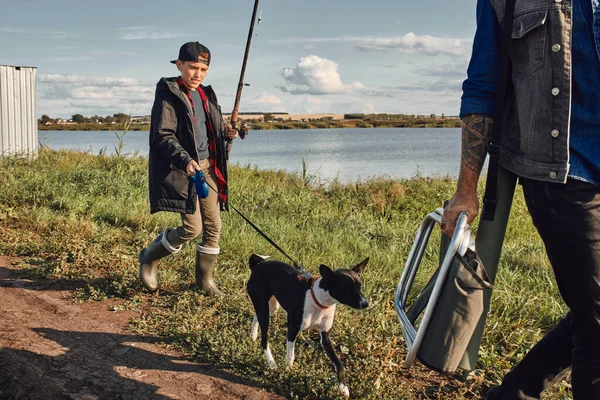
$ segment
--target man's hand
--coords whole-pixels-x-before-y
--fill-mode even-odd
[[[186,172],[188,176],[195,176],[197,170],[201,170],[200,166],[198,164],[195,160],[191,160],[188,164],[186,168]]]
[[[467,214],[467,223],[470,225],[478,214],[479,210],[479,202],[477,196],[477,181],[478,175],[476,175],[470,179],[474,179],[475,185],[465,185],[457,187],[457,191],[450,202],[445,208],[443,214],[441,227],[443,233],[451,237],[454,232],[456,223],[460,212],[465,211]]]
[[[238,130],[233,128],[231,125],[227,125],[225,130],[225,134],[228,139],[232,140],[238,137]]]

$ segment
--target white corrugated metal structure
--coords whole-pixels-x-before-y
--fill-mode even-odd
[[[38,151],[38,132],[36,114],[36,75],[37,69],[33,67],[24,67],[0,65],[0,157],[5,156],[20,155],[30,157],[37,157]]]

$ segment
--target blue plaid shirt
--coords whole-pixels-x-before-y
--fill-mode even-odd
[[[570,131],[570,165],[568,177],[600,185],[600,5],[600,0],[573,0],[572,65],[572,97]],[[477,0],[477,28],[474,39],[472,55],[467,72],[468,77],[463,84],[463,93],[460,114],[461,118],[466,115],[473,114],[494,115],[498,71],[499,49],[501,42],[501,30],[493,8],[489,0]]]

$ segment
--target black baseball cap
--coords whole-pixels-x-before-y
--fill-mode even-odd
[[[198,42],[188,42],[181,46],[179,53],[178,60],[182,61],[186,61],[199,62],[209,65],[211,58],[210,50],[206,47]],[[205,58],[200,55],[202,53],[207,53],[209,57]],[[177,60],[172,60],[171,63],[175,64]]]

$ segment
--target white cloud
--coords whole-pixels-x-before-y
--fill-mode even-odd
[[[359,82],[355,82],[349,85],[343,84],[338,70],[338,64],[333,61],[313,55],[301,58],[295,68],[284,68],[281,73],[282,77],[286,80],[289,87],[280,87],[281,90],[293,94],[306,94],[319,95],[330,94],[349,93],[356,89],[361,89],[365,87]]]
[[[111,115],[115,113],[128,113],[132,111],[136,114],[149,114],[154,96],[154,86],[141,84],[135,79],[127,77],[120,78],[54,74],[44,74],[39,76],[38,82],[39,100],[39,113],[49,115],[53,117],[68,117],[74,114],[79,113],[89,116],[96,114],[101,115]]]
[[[403,36],[387,37],[355,37],[351,36],[345,37],[305,38],[289,38],[274,40],[270,42],[277,44],[302,43],[305,45],[310,45],[310,43],[320,43],[341,42],[348,43],[352,46],[361,50],[376,51],[397,51],[409,53],[420,53],[428,55],[460,55],[467,56],[470,51],[470,40],[466,40],[455,38],[443,38],[426,35],[419,36],[412,32],[410,32]]]
[[[281,104],[281,99],[275,96],[271,95],[270,96],[267,92],[263,92],[255,97],[253,101],[256,103],[265,104]]]
[[[114,91],[106,90],[99,91],[97,87],[89,86],[78,88],[73,89],[71,93],[74,99],[87,99],[85,100],[100,99],[105,100],[114,98],[115,96],[113,92]]]
[[[251,98],[253,99],[243,105],[243,110],[246,112],[287,112],[286,107],[281,99],[277,96],[271,95],[266,92],[263,92]]]
[[[155,28],[142,26],[137,26],[135,27],[119,28],[119,35],[121,39],[126,40],[143,40],[166,39],[181,37],[185,35],[183,33],[165,32],[156,31]]]
[[[136,79],[123,77],[124,78],[100,77],[73,75],[51,74],[44,74],[39,77],[39,82],[54,84],[79,84],[83,85],[85,84],[111,86],[134,86],[138,85],[138,81]]]
[[[423,53],[429,55],[439,55],[443,54],[452,55],[466,55],[470,49],[458,39],[446,38],[440,38],[427,35],[423,36],[418,36],[411,32],[401,37],[385,38],[364,38],[357,41],[356,45],[359,49],[366,50],[378,51],[395,50],[405,52],[414,52]]]

